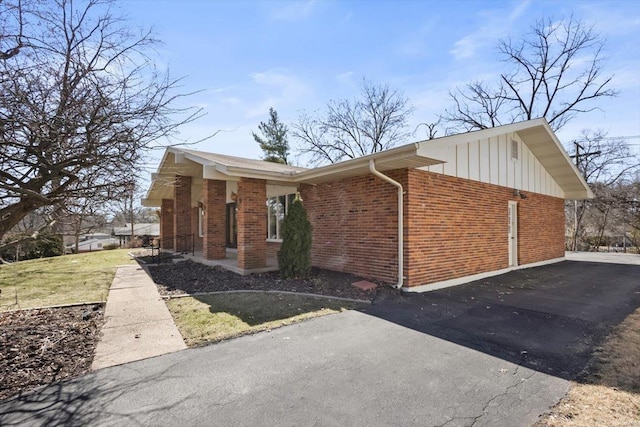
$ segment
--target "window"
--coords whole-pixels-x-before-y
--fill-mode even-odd
[[[281,228],[282,224],[291,204],[295,198],[295,194],[290,194],[269,198],[267,201],[267,240],[273,240],[278,241],[282,240],[281,233]]]

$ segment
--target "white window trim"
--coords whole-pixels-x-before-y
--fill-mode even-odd
[[[271,226],[271,218],[269,210],[269,199],[276,199],[279,197],[284,197],[284,202],[285,216],[287,215],[289,208],[289,196],[296,193],[290,193],[288,194],[282,194],[275,196],[267,198],[266,209],[267,207],[267,233],[269,233]],[[267,237],[265,242],[280,243],[284,242],[282,238],[271,238]],[[276,221],[276,235],[279,236],[280,234],[280,223]]]

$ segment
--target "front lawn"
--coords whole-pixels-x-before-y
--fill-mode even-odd
[[[11,309],[21,309],[53,306],[76,303],[106,301],[109,288],[114,277],[117,265],[130,264],[136,263],[128,255],[129,249],[120,249],[23,261],[0,266],[0,311]]]
[[[367,303],[360,303],[299,295],[284,294],[258,293],[242,293],[212,294],[193,297],[174,298],[167,301],[167,305],[186,343],[190,347],[232,338],[249,333],[267,330],[290,324],[314,317],[365,307]]]

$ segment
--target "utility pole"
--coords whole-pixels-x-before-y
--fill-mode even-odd
[[[601,151],[582,153],[581,155],[580,150],[584,151],[584,147],[576,141],[572,141],[575,146],[575,155],[569,157],[574,158],[576,167],[582,174],[585,179],[586,170],[581,172],[580,168],[580,158],[592,156],[601,154]],[[574,200],[574,231],[573,236],[572,249],[574,252],[577,251],[577,239],[578,227],[577,200]]]

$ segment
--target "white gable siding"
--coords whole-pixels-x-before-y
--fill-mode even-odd
[[[419,168],[428,171],[502,186],[556,197],[564,198],[564,193],[542,165],[516,133],[510,133],[494,137],[460,143],[454,145],[438,146],[438,142],[434,140],[434,148],[438,153],[437,158],[447,161],[442,165],[437,165]],[[518,159],[512,159],[512,140],[517,141]]]

